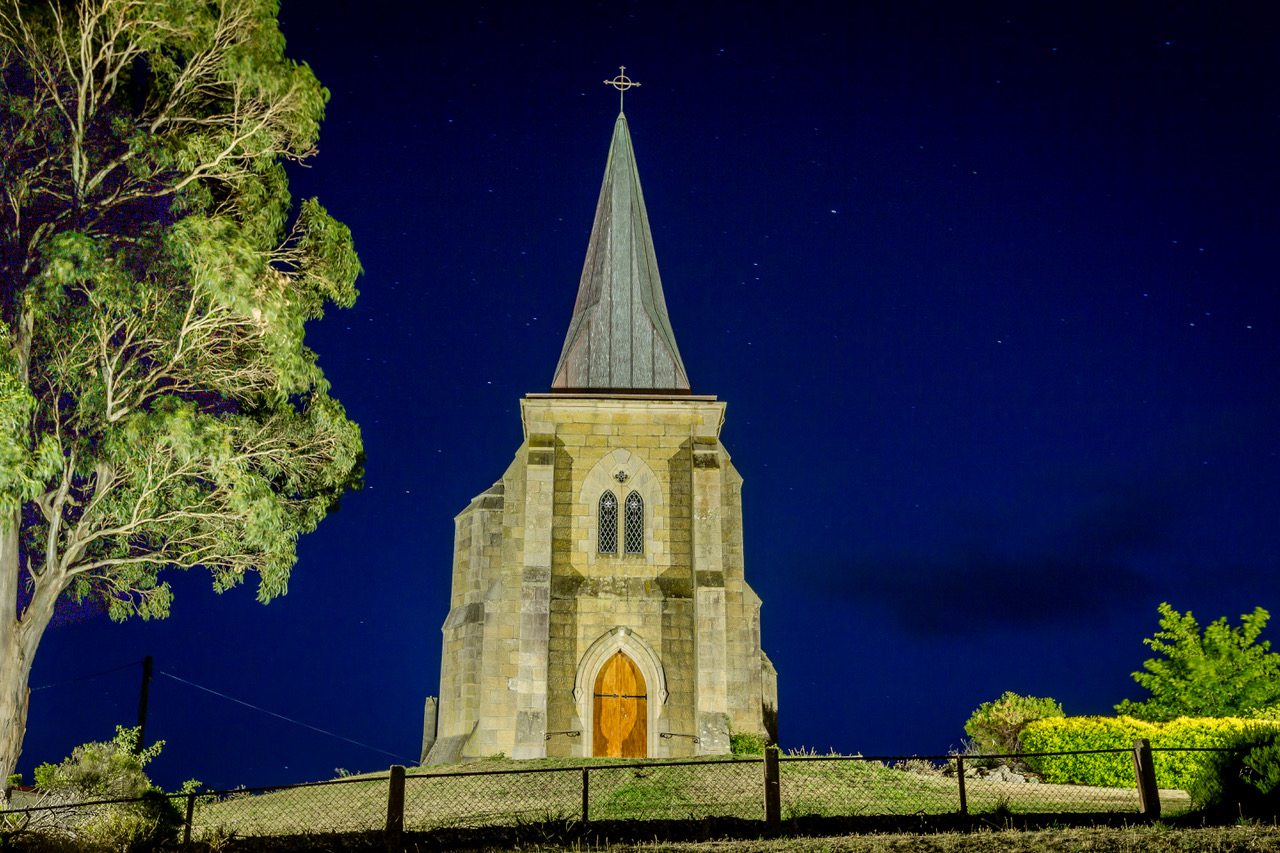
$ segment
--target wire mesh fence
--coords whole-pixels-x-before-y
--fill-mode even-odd
[[[386,776],[382,777],[342,779],[310,784],[234,790],[201,795],[194,798],[190,827],[193,838],[246,836],[299,835],[372,831],[381,830],[386,823],[388,782]]]
[[[971,813],[1045,814],[1138,813],[1142,810],[1131,749],[1078,753],[1077,757],[1093,757],[1107,762],[1112,768],[1113,785],[1056,784],[1042,781],[1038,775],[1030,770],[1029,762],[1039,762],[1042,756],[1035,755],[982,757],[961,760],[967,811]]]
[[[1213,764],[1217,757],[1228,751],[1218,747],[1158,747],[1152,746],[1154,771],[1157,777],[1167,788],[1178,784],[1187,785],[1204,771],[1207,766]]]
[[[137,836],[160,833],[171,835],[181,825],[181,812],[173,803],[173,797],[158,792],[141,798],[118,799],[71,802],[64,795],[48,794],[28,798],[26,806],[0,812],[0,846],[4,846],[5,838],[23,833],[35,834],[90,845],[122,835]]]
[[[1154,767],[1153,779],[1184,779],[1210,749],[1152,749],[1144,743],[1141,748],[998,756],[941,756],[903,757],[787,755],[758,759],[727,758],[656,762],[597,760],[563,766],[464,770],[438,769],[354,777],[317,783],[192,794],[152,794],[137,800],[59,802],[47,796],[0,813],[0,837],[26,832],[89,840],[129,831],[196,840],[337,833],[416,832],[557,822],[752,820],[772,821],[811,817],[849,818],[930,815],[1171,815],[1191,809],[1187,793],[1142,781],[1135,768],[1144,760]],[[1062,784],[1072,772],[1077,778],[1106,779],[1109,785]]]
[[[444,827],[474,827],[573,819],[580,816],[582,807],[581,772],[575,768],[546,769],[450,773],[408,774],[405,779],[404,826],[406,830],[421,831]]]
[[[823,816],[934,815],[952,813],[1048,814],[1139,813],[1141,806],[1133,765],[1133,750],[1104,750],[1096,754],[1071,753],[1071,759],[1091,758],[1110,763],[1115,787],[1044,783],[1025,763],[1040,756],[927,756],[923,757],[825,756],[784,756],[779,761],[782,817]]]
[[[783,756],[779,763],[781,814],[783,818],[815,816],[851,816],[933,814],[956,812],[959,807],[957,781],[944,777],[942,769],[932,760],[920,758],[905,759],[850,756]]]
[[[761,760],[711,761],[650,764],[623,764],[592,767],[588,776],[587,815],[589,820],[673,820],[727,817],[763,819]]]
[[[489,826],[546,821],[673,820],[715,817],[764,818],[760,789],[761,760],[646,763],[603,763],[581,767],[449,773],[411,774],[405,778],[404,829],[411,831],[447,827]]]

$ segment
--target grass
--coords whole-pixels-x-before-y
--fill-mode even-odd
[[[1274,853],[1280,849],[1280,828],[1273,825],[1251,825],[1197,828],[1179,828],[1159,826],[1098,827],[1028,831],[1010,830],[991,830],[962,833],[852,835],[696,842],[663,842],[593,845],[589,849],[634,853],[660,850],[681,853],[725,853],[746,850],[761,853],[816,853],[820,851],[847,853],[1045,853],[1227,853]],[[575,845],[521,845],[521,850],[545,852],[582,849]]]
[[[638,820],[652,821],[721,818],[760,820],[763,816],[762,769],[760,760],[671,765],[590,759],[552,759],[515,762],[497,758],[459,767],[410,769],[405,792],[405,829],[409,831],[579,821],[582,815],[582,767],[590,766],[587,811],[592,822]],[[780,765],[783,818],[946,815],[958,812],[958,784],[954,777],[885,767],[877,763],[826,757],[784,758]],[[356,832],[382,829],[386,817],[387,773],[351,777],[309,787],[238,795],[201,803],[194,816],[195,836],[293,834],[317,831]],[[969,814],[1026,815],[1138,812],[1136,790],[1005,782],[974,778],[965,780]],[[1186,811],[1191,806],[1184,792],[1167,790],[1161,797],[1165,816]]]

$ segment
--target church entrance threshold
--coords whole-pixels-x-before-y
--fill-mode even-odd
[[[647,698],[645,681],[636,664],[620,650],[612,656],[601,668],[595,684],[593,715],[594,724],[593,743],[593,756],[600,757],[647,758]]]

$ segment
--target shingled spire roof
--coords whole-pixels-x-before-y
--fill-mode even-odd
[[[651,235],[626,118],[618,115],[573,314],[552,383],[552,391],[651,391],[687,393],[690,389],[667,313]]]

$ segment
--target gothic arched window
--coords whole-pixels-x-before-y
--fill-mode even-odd
[[[618,522],[617,499],[611,491],[607,490],[600,497],[598,505],[598,552],[602,554],[617,554]]]
[[[624,515],[624,550],[626,554],[642,554],[644,550],[644,502],[638,492],[632,491],[626,496]]]

